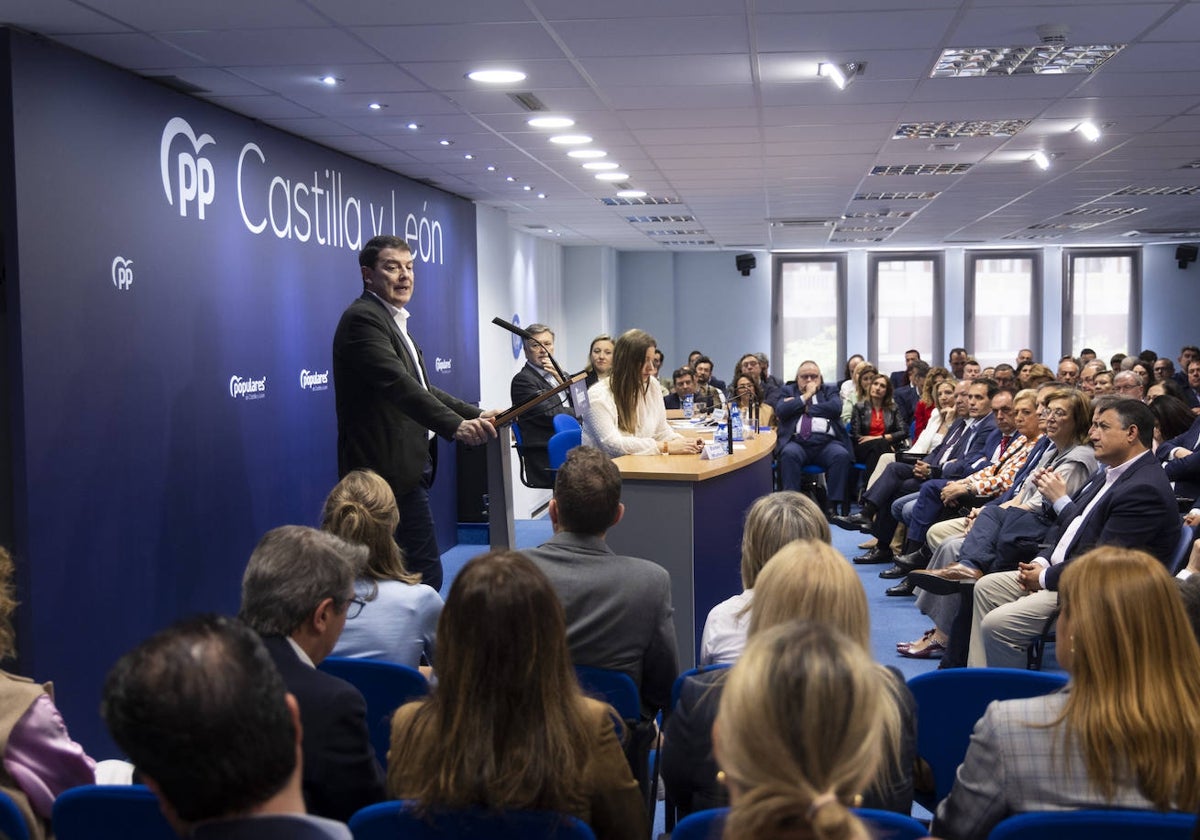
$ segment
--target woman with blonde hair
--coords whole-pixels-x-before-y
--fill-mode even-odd
[[[610,375],[612,370],[615,342],[606,332],[594,337],[589,347],[588,361],[584,369],[587,375],[585,382],[589,388]]]
[[[779,491],[761,497],[754,502],[747,513],[743,531],[740,567],[743,592],[716,605],[709,611],[702,633],[699,664],[703,666],[736,661],[745,644],[755,583],[764,565],[783,546],[797,539],[816,540],[829,544],[832,538],[828,522],[817,505],[804,495],[794,491]]]
[[[950,840],[986,837],[995,825],[1012,814],[1031,811],[1110,808],[1196,811],[1200,806],[1200,650],[1185,614],[1177,584],[1155,558],[1143,551],[1106,545],[1072,560],[1062,575],[1059,588],[1058,659],[1071,678],[1064,691],[1041,697],[992,703],[978,723],[950,794],[939,806],[932,833]]]
[[[936,393],[938,384],[945,381],[955,381],[950,371],[943,367],[931,367],[922,386],[921,393],[914,410],[914,421],[913,440],[919,437],[926,427],[933,413],[938,407]]]
[[[554,811],[573,815],[588,823],[600,840],[644,839],[648,831],[646,810],[615,731],[610,706],[583,696],[569,657],[563,608],[548,579],[527,557],[515,551],[494,551],[471,560],[454,579],[438,628],[442,661],[438,683],[429,698],[402,706],[393,717],[386,786],[391,797],[416,800],[422,810],[474,808]]]
[[[437,623],[443,604],[440,595],[429,586],[421,583],[421,574],[407,572],[402,552],[393,537],[400,517],[393,491],[379,475],[369,470],[356,470],[347,474],[330,493],[323,508],[322,529],[349,541],[365,545],[370,551],[365,577],[356,583],[357,594],[367,601],[360,614],[346,623],[331,655],[383,660],[417,668],[423,656],[427,664],[433,665]]]
[[[583,430],[583,443],[600,449],[612,458],[628,454],[698,454],[702,448],[701,440],[685,438],[670,428],[666,418],[666,409],[654,373],[656,342],[653,336],[639,329],[632,329],[621,335],[615,343],[611,375],[588,389],[589,406],[584,415]]]
[[[870,361],[864,361],[856,368],[854,376],[854,393],[852,399],[843,401],[841,417],[843,423],[850,423],[853,410],[857,404],[870,399],[870,386],[875,377],[881,374]]]
[[[861,580],[846,559],[830,545],[816,540],[797,540],[784,545],[761,571],[750,613],[747,650],[757,636],[773,627],[800,619],[843,633],[866,654],[870,645],[870,613]],[[681,689],[679,702],[666,724],[662,775],[673,801],[682,813],[725,805],[725,791],[715,782],[711,732],[727,671],[714,670],[686,678]],[[867,805],[908,814],[913,796],[912,766],[915,755],[914,701],[900,672],[876,666],[885,677],[882,683],[891,701],[878,720],[886,736],[888,759],[878,774],[868,775]]]
[[[873,663],[862,646],[837,629],[816,623],[793,621],[755,634],[742,659],[731,669],[722,695],[714,735],[714,749],[732,805],[722,834],[727,840],[869,838],[870,834],[851,809],[885,760],[887,721],[895,722],[895,705],[890,702],[886,673]]]

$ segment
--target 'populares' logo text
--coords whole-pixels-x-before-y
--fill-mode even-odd
[[[215,142],[212,136],[206,133],[197,137],[189,123],[181,117],[174,117],[165,125],[160,144],[160,165],[164,190],[169,203],[175,203],[172,191],[172,169],[171,147],[176,137],[183,135],[190,143],[190,149],[184,145],[174,158],[180,215],[187,217],[188,203],[195,203],[198,219],[205,219],[205,207],[212,203],[215,195],[215,178],[211,160],[199,154],[204,147]]]
[[[323,391],[328,389],[329,371],[319,372],[308,371],[307,369],[300,370],[300,386],[301,390]]]
[[[230,377],[229,384],[229,395],[236,399],[254,400],[265,398],[266,394],[266,376],[258,379],[235,376]]]

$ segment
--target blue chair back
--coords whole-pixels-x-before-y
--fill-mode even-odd
[[[907,683],[917,703],[918,754],[930,764],[935,778],[936,800],[944,799],[953,785],[957,768],[965,756],[970,736],[976,724],[991,701],[1033,697],[1051,693],[1063,687],[1067,681],[1066,674],[1003,668],[959,668],[928,672],[912,678]]]
[[[52,815],[53,830],[57,840],[127,840],[132,837],[141,840],[178,840],[178,837],[161,812],[157,797],[144,785],[87,785],[70,789],[58,796],[54,803]]]
[[[570,450],[582,444],[582,435],[581,428],[558,432],[551,437],[547,444],[550,468],[555,471],[565,462],[567,454]]]
[[[552,419],[553,427],[555,432],[572,431],[581,431],[581,426],[577,418],[573,415],[560,413],[555,415]]]
[[[857,808],[853,812],[868,826],[870,835],[875,838],[887,838],[887,840],[918,840],[929,836],[929,829],[920,822],[910,817],[895,812],[875,809]]]
[[[519,422],[514,421],[511,425],[512,434],[515,444],[519,447],[523,445],[523,437],[519,426]]]
[[[623,672],[577,665],[575,671],[581,686],[586,694],[600,696],[613,707],[623,720],[638,720],[641,715],[641,704],[639,692],[632,678]]]
[[[693,812],[678,822],[671,834],[671,840],[719,840],[723,832],[724,824],[730,809],[726,807]]]
[[[1192,545],[1197,537],[1197,529],[1193,526],[1182,525],[1180,539],[1172,560],[1170,571],[1172,575],[1178,574],[1187,565]]]
[[[22,813],[12,798],[0,790],[0,837],[5,837],[11,840],[29,840],[28,826]]]
[[[392,715],[399,706],[429,694],[429,684],[420,671],[404,665],[382,661],[339,657],[328,657],[319,664],[320,670],[353,684],[363,696],[367,707],[367,721],[371,742],[379,762],[385,766],[390,737]]]
[[[721,663],[689,669],[683,672],[677,677],[672,686],[670,697],[670,710],[674,710],[679,701],[684,683],[687,678],[701,674],[713,671],[725,670],[731,667],[730,663]]]
[[[1004,820],[995,827],[989,836],[990,840],[1126,840],[1131,837],[1140,840],[1190,840],[1196,827],[1196,814],[1170,813],[1130,810],[1078,810],[1020,814]]]
[[[595,835],[587,824],[572,816],[549,812],[523,811],[508,811],[498,812],[475,809],[434,813],[427,818],[412,812],[412,802],[390,801],[366,807],[352,816],[348,823],[355,840],[450,840],[458,838],[474,838],[478,840],[595,840]]]

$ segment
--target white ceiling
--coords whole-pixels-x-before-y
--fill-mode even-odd
[[[1103,244],[1200,239],[1200,190],[1191,195],[1114,195],[1123,188],[1200,188],[1200,2],[1155,0],[1029,3],[1007,0],[448,0],[431,3],[374,0],[0,0],[0,19],[146,76],[171,76],[204,90],[199,97],[340,151],[510,213],[514,225],[568,244],[605,244],[624,249],[846,248],[845,239],[882,237],[870,246],[905,248],[954,244]],[[1039,24],[1065,25],[1069,44],[1128,44],[1094,74],[930,79],[930,70],[944,48],[1034,45]],[[531,92],[554,114],[568,117],[630,175],[627,185],[679,203],[647,207],[605,206],[620,187],[598,181],[543,131],[525,125],[530,115],[507,94]],[[891,139],[900,122],[1029,119],[1031,123],[1012,138],[960,138],[954,151],[931,149],[931,140]],[[770,219],[839,220],[846,214],[916,211],[904,218],[840,220],[842,227],[893,227],[872,232],[770,225]],[[871,175],[874,165],[972,163],[964,175]],[[867,62],[864,73],[842,92],[814,71],[823,62]],[[483,67],[512,67],[528,73],[521,84],[494,87],[467,80],[466,72]],[[933,200],[854,200],[858,193],[937,192]],[[1072,130],[1086,118],[1106,127],[1099,142],[1088,143]],[[629,216],[691,216],[695,221],[634,224]],[[1038,170],[1028,159],[1037,149],[1054,156],[1049,171]],[[332,89],[318,81],[328,73],[344,81]],[[713,241],[712,245],[672,245],[672,240]]]

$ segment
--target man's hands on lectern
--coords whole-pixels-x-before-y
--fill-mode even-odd
[[[479,418],[463,420],[456,431],[454,436],[456,441],[472,446],[485,444],[489,439],[496,437],[497,432],[490,418],[496,415],[496,411],[487,411]]]

